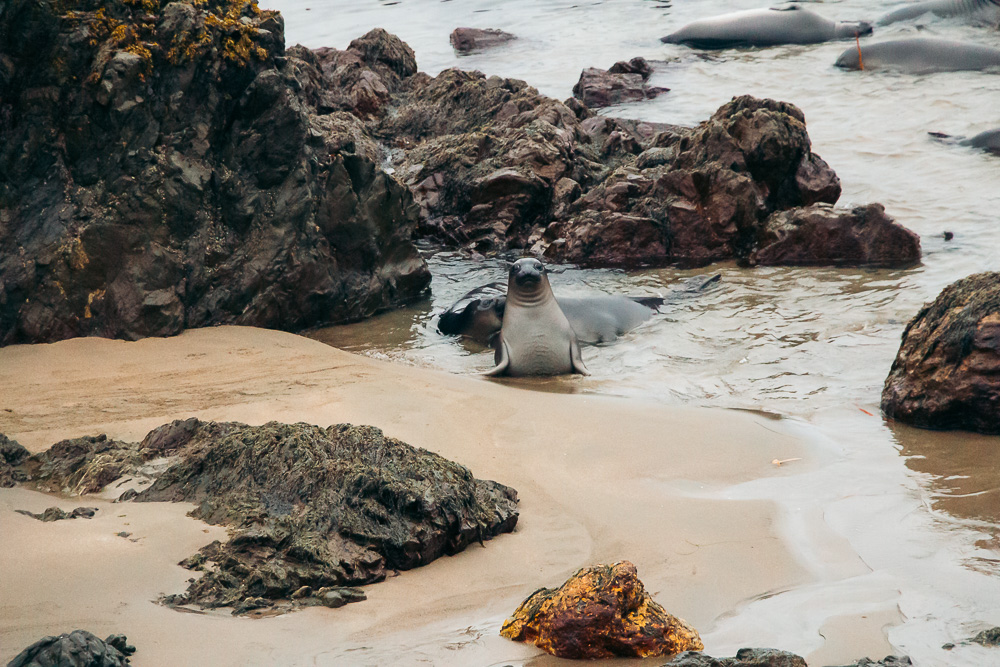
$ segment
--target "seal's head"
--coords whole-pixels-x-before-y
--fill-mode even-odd
[[[531,291],[545,281],[546,271],[545,267],[539,260],[532,258],[523,258],[515,262],[511,267],[509,271],[509,290],[515,286],[520,289]]]
[[[866,21],[856,21],[854,22],[838,22],[835,27],[836,33],[836,38],[841,39],[854,38],[869,35],[873,32],[872,24]]]

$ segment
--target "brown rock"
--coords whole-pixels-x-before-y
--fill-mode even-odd
[[[765,221],[757,236],[758,248],[749,258],[751,264],[766,265],[813,265],[902,267],[920,263],[920,236],[898,224],[885,214],[883,205],[873,204],[848,210],[839,210],[828,204],[815,204],[810,206],[775,212]]]
[[[881,407],[887,416],[922,427],[940,429],[960,429],[1000,435],[1000,272],[986,272],[966,277],[945,288],[934,302],[921,309],[904,331],[900,348],[883,388]]]
[[[703,645],[697,632],[680,619],[670,615],[646,593],[633,564],[623,561],[612,565],[600,565],[579,570],[558,589],[540,589],[523,602],[503,626],[501,635],[513,640],[531,643],[558,657],[582,659],[664,656],[688,650],[702,650]]]
[[[455,50],[464,54],[472,51],[494,47],[518,38],[516,36],[498,29],[482,29],[461,27],[455,29],[450,36],[450,42]]]
[[[573,94],[591,108],[598,108],[623,103],[651,99],[670,89],[646,86],[646,81],[652,72],[651,66],[642,58],[634,58],[628,62],[620,61],[607,70],[601,70],[597,68],[587,68],[582,72],[579,80],[573,89]]]

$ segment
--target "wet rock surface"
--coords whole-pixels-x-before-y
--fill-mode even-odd
[[[0,434],[0,488],[14,487],[17,482],[24,481],[23,473],[15,469],[31,455],[28,450],[15,441],[10,439],[5,434]]]
[[[387,97],[393,82],[416,73],[412,50],[380,30],[354,41],[338,64],[345,87],[327,87],[322,58],[302,47],[285,50],[281,16],[244,1],[122,3],[101,1],[85,5],[13,0],[0,16],[0,50],[4,91],[0,106],[0,319],[0,344],[51,341],[89,335],[125,338],[175,334],[185,328],[229,323],[297,330],[323,323],[358,319],[418,297],[428,285],[429,274],[411,239],[418,212],[407,189],[382,171],[380,150],[364,131],[362,116]],[[345,97],[356,113],[338,113]]]
[[[757,248],[750,256],[749,263],[760,265],[810,265],[904,267],[919,263],[921,255],[919,235],[897,224],[878,203],[841,211],[828,204],[813,205],[776,212],[766,219],[758,232]]]
[[[498,29],[484,29],[461,27],[455,29],[450,36],[450,43],[456,51],[463,54],[494,47],[518,38],[514,35]]]
[[[75,630],[70,633],[54,636],[45,637],[22,651],[9,663],[7,667],[121,667],[131,664],[128,656],[136,651],[135,647],[128,644],[125,635],[111,635],[104,641],[91,633],[83,630]]]
[[[558,657],[580,659],[663,656],[690,650],[701,650],[703,646],[698,633],[683,621],[669,614],[646,593],[633,564],[623,561],[612,565],[602,565],[581,569],[557,589],[540,589],[526,599],[503,625],[501,635],[512,640],[530,643]]]
[[[181,563],[187,568],[205,572],[184,594],[167,596],[165,603],[234,608],[236,614],[268,608],[312,605],[339,606],[366,598],[355,586],[381,581],[390,571],[411,569],[513,529],[518,519],[516,491],[498,483],[475,479],[467,468],[429,452],[386,437],[374,427],[343,424],[325,428],[304,424],[269,423],[261,426],[188,420],[170,423],[150,432],[141,443],[124,443],[101,437],[66,440],[21,465],[29,479],[42,488],[94,491],[120,477],[145,472],[156,480],[142,492],[127,492],[132,501],[188,501],[197,505],[191,516],[232,528],[228,543],[213,542]],[[150,462],[167,457],[174,463],[152,473]]]
[[[968,640],[968,641],[979,644],[983,646],[994,647],[1000,647],[1000,625],[980,632],[976,635]]]
[[[939,429],[960,429],[992,434],[1000,433],[1000,273],[988,272],[966,277],[946,287],[934,301],[920,310],[903,332],[901,345],[883,388],[881,406],[887,416],[916,426]]]
[[[689,651],[679,654],[669,662],[665,663],[662,667],[807,667],[805,660],[800,656],[781,650],[766,648],[741,648],[735,657],[721,658],[714,658],[699,652]]]
[[[734,98],[696,129],[646,124],[597,116],[576,98],[561,102],[544,97],[521,81],[447,69],[435,78],[417,75],[395,103],[399,111],[380,124],[381,132],[413,146],[398,153],[397,174],[409,185],[421,209],[420,234],[479,254],[520,249],[555,261],[597,266],[704,264],[721,259],[746,258],[754,248],[759,227],[772,212],[821,202],[834,203],[840,195],[839,178],[811,149],[802,112],[791,104],[748,97]]]
[[[653,70],[645,59],[638,57],[628,61],[620,61],[607,70],[596,68],[586,68],[581,74],[580,78],[573,88],[573,94],[587,106],[593,109],[624,103],[652,99],[663,93],[668,92],[667,88],[648,86],[647,81]]]
[[[16,510],[17,512],[34,518],[43,522],[49,522],[68,519],[85,518],[93,518],[96,514],[99,508],[87,507],[79,507],[69,512],[57,507],[49,507],[41,513],[34,513],[24,510]]]
[[[891,655],[877,661],[869,658],[863,658],[854,663],[842,667],[909,667],[913,664],[909,657],[905,656],[893,656]]]

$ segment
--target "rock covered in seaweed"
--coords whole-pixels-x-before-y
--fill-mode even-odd
[[[30,452],[16,441],[9,439],[5,434],[0,434],[0,488],[13,487],[18,481],[24,481],[23,473],[15,469],[30,456]]]
[[[112,635],[103,641],[88,631],[75,630],[70,633],[46,637],[26,648],[9,663],[7,667],[124,667],[131,664],[128,656],[135,652],[135,647],[128,644],[125,635]]]
[[[540,589],[523,602],[502,627],[501,635],[509,639],[531,643],[558,657],[581,659],[664,656],[690,650],[700,651],[703,647],[698,633],[683,621],[669,614],[647,594],[637,575],[635,566],[626,560],[612,565],[602,565],[581,569],[557,589]]]
[[[802,657],[792,653],[775,649],[765,648],[743,648],[738,651],[736,656],[727,658],[714,658],[699,652],[683,652],[661,667],[807,667],[807,663]]]
[[[766,220],[758,231],[757,248],[749,257],[750,263],[760,265],[811,265],[905,267],[919,263],[921,255],[919,235],[897,224],[878,203],[846,210],[839,210],[828,204],[814,204],[810,206],[775,212]]]
[[[418,216],[409,192],[381,169],[382,156],[357,115],[342,112],[326,89],[320,61],[305,48],[284,49],[282,18],[275,12],[261,11],[253,0],[210,0],[206,3],[12,0],[0,16],[0,73],[5,94],[0,101],[0,312],[0,344],[47,341],[85,335],[127,338],[176,334],[184,328],[229,323],[297,330],[322,323],[357,319],[417,297],[429,283],[429,274],[410,237]],[[413,75],[417,65],[400,68],[392,59],[409,48],[383,31],[375,31],[347,49],[359,72],[392,71],[397,78]],[[387,76],[368,76],[348,91],[356,98],[386,86]]]
[[[228,543],[213,542],[181,564],[206,573],[182,595],[168,596],[167,603],[233,608],[238,613],[271,606],[281,600],[286,606],[320,604],[332,607],[365,598],[354,586],[382,581],[389,571],[410,569],[513,530],[518,518],[516,491],[499,483],[475,479],[468,469],[435,454],[384,436],[378,428],[344,424],[328,427],[270,422],[261,426],[188,420],[170,423],[150,432],[141,443],[122,443],[102,437],[67,439],[21,465],[35,483],[49,488],[93,491],[125,474],[142,472],[156,479],[149,488],[128,496],[134,501],[185,501],[197,504],[191,515],[232,529]],[[170,467],[152,470],[151,461],[169,457]]]
[[[1000,433],[1000,272],[987,272],[968,276],[946,287],[932,303],[922,308],[904,330],[900,347],[883,388],[881,406],[887,416],[917,426],[939,429],[960,429],[992,434]]]

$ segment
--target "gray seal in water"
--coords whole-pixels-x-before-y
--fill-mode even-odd
[[[507,299],[500,333],[496,340],[495,367],[485,374],[489,376],[507,375],[511,376],[556,375],[573,373],[590,374],[582,360],[577,336],[552,293],[544,265],[537,259],[525,258],[517,261],[509,269]]]
[[[986,20],[994,19],[1000,17],[1000,0],[929,0],[920,2],[911,3],[901,8],[888,13],[876,20],[876,24],[882,26],[919,17],[929,13],[944,18],[960,16],[969,16]]]
[[[859,49],[855,47],[849,48],[840,55],[835,64],[839,67],[852,70],[887,69],[914,74],[970,70],[983,70],[994,67],[1000,67],[1000,49],[966,42],[929,38],[910,38],[872,43],[861,46],[859,60]]]
[[[1000,128],[988,130],[969,138],[961,137],[953,137],[947,134],[936,132],[930,132],[931,136],[947,143],[955,143],[962,146],[966,146],[979,149],[993,154],[1000,155]]]
[[[777,7],[736,12],[696,21],[661,39],[662,42],[682,44],[702,49],[718,49],[745,46],[769,46],[785,44],[810,44],[865,35],[872,33],[872,26],[865,21],[851,22],[834,22],[796,4]]]

